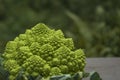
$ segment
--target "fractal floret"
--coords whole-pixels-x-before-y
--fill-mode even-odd
[[[4,60],[3,63],[4,68],[8,71],[10,75],[9,78],[10,80],[14,80],[18,75],[21,70],[22,70],[24,75],[28,76],[30,75],[34,77],[35,76],[41,75],[41,76],[46,78],[51,76],[65,74],[73,74],[80,71],[84,71],[85,63],[85,55],[82,49],[75,49],[73,41],[71,38],[65,38],[63,32],[60,30],[56,30],[48,28],[45,24],[40,23],[30,29],[27,29],[25,33],[23,34],[21,34],[12,41],[10,41],[7,43],[5,51],[3,55]]]

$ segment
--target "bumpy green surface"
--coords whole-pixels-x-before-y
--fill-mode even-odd
[[[57,30],[49,29],[46,25],[39,23],[41,24],[38,24],[31,29],[25,30],[27,31],[23,34],[21,34],[12,41],[9,41],[6,46],[6,48],[4,54],[3,53],[4,60],[3,64],[6,70],[9,71],[10,75],[9,79],[12,80],[14,80],[17,76],[20,70],[23,70],[25,75],[27,76],[31,75],[34,76],[38,76],[39,74],[44,77],[45,77],[62,74],[71,74],[75,73],[79,71],[83,71],[85,66],[85,57],[84,53],[82,49],[75,50],[73,40],[70,38],[65,38],[64,35],[61,30]]]

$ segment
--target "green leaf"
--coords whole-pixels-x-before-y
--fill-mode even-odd
[[[71,75],[67,74],[68,75],[63,75],[65,76],[58,80],[72,80],[71,77]]]
[[[34,80],[41,80],[42,78],[42,76],[40,75]]]
[[[95,72],[91,72],[90,75],[90,80],[102,80],[100,77],[99,73],[98,73],[94,71]]]
[[[20,70],[18,75],[16,79],[17,80],[29,80],[27,76],[24,75],[24,71],[22,70]],[[31,80],[31,79],[30,78],[30,80]]]
[[[72,76],[73,80],[82,80],[83,76],[83,72],[79,72],[77,73]]]
[[[9,73],[8,72],[4,70],[4,68],[0,66],[0,80],[8,80],[8,77]]]
[[[67,74],[63,75],[52,76],[50,79],[51,80],[72,80],[71,77],[71,75]]]
[[[87,72],[83,73],[83,78],[85,78],[89,77],[90,73],[85,73]]]

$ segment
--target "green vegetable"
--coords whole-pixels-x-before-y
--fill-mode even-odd
[[[56,30],[48,28],[46,25],[39,23],[41,24],[38,24],[31,29],[25,30],[27,31],[23,34],[21,34],[12,41],[10,41],[7,43],[5,51],[3,55],[2,55],[4,59],[3,64],[4,68],[10,73],[10,75],[9,79],[12,80],[16,79],[16,78],[21,70],[23,70],[23,74],[26,76],[33,76],[33,77],[41,75],[41,76],[45,78],[56,75],[63,74],[71,74],[71,75],[79,71],[84,72],[85,62],[85,55],[82,49],[75,50],[73,40],[70,38],[65,38],[64,35],[61,30]]]

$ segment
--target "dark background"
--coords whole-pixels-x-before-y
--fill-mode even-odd
[[[120,57],[120,0],[0,0],[0,53],[3,53],[5,46],[7,42],[8,41],[12,40],[21,33],[24,33],[26,29],[30,28],[32,27],[38,23],[44,23],[52,28],[57,29],[61,29],[67,37],[72,37],[75,43],[76,48],[83,48],[85,52],[87,57]]]

